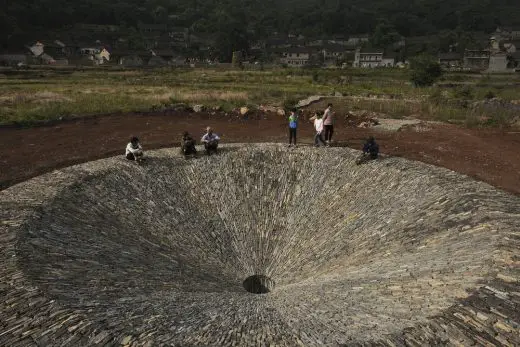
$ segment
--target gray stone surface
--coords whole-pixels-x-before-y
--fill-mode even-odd
[[[399,131],[401,128],[412,125],[417,125],[424,122],[416,119],[398,119],[382,118],[378,118],[378,124],[373,126],[373,129],[379,130],[390,131]]]
[[[285,148],[277,144],[223,146],[221,155],[188,160],[179,157],[177,148],[148,152],[148,159],[142,166],[116,157],[65,168],[0,191],[0,346],[222,346],[459,345],[520,345],[520,298],[520,199],[450,171],[398,158],[384,158],[359,167],[353,164],[357,151],[341,148]],[[254,274],[267,276],[274,282],[268,295],[248,293],[241,283]]]

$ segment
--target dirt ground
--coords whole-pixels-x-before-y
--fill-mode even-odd
[[[181,133],[185,130],[198,136],[208,124],[222,137],[222,142],[286,142],[288,133],[285,117],[274,114],[255,114],[248,117],[220,114],[200,114],[181,112],[156,113],[101,116],[60,122],[32,128],[0,127],[0,143],[2,150],[0,160],[0,189],[57,168],[123,153],[129,138],[134,135],[139,137],[145,149],[178,146]],[[433,124],[406,127],[395,133],[355,127],[358,121],[337,117],[334,138],[337,146],[348,146],[359,150],[363,140],[370,135],[375,136],[384,154],[403,157],[448,168],[475,178],[515,194],[520,194],[520,131],[491,129],[469,129],[447,124]],[[309,121],[301,120],[297,141],[303,145],[313,143],[313,128]]]

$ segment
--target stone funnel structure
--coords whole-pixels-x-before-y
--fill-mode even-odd
[[[520,199],[450,171],[398,158],[387,158],[359,166],[353,165],[357,151],[339,148],[321,149],[289,149],[276,145],[225,146],[220,155],[189,160],[178,157],[176,149],[150,152],[148,161],[140,166],[116,157],[83,164],[43,175],[0,192],[0,346],[234,346],[469,345],[474,344],[519,345]]]

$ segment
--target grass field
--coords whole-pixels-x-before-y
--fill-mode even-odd
[[[472,125],[505,125],[518,113],[507,109],[490,111],[467,107],[476,101],[495,96],[508,101],[520,100],[520,75],[489,75],[457,74],[445,75],[437,87],[415,88],[409,83],[407,70],[331,70],[283,69],[260,71],[205,69],[110,70],[102,69],[77,70],[67,69],[30,69],[21,71],[5,70],[0,72],[0,124],[13,124],[30,125],[36,122],[69,117],[120,112],[160,110],[177,103],[200,104],[207,106],[220,106],[224,111],[247,105],[252,108],[262,105],[289,106],[299,99],[312,95],[330,95],[337,92],[350,97],[341,101],[355,108],[384,113],[391,117],[401,118],[411,116],[419,118],[446,121],[456,121]],[[370,99],[377,95],[381,99]]]

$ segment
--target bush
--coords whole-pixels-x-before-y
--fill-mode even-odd
[[[429,95],[429,99],[433,104],[438,105],[444,102],[445,100],[441,89],[437,88]]]
[[[290,97],[286,97],[283,102],[283,108],[286,110],[290,110],[296,107],[298,100],[294,98]]]
[[[475,98],[474,97],[474,94],[473,89],[469,86],[462,86],[464,87],[457,88],[455,91],[454,96],[457,98],[466,100]]]
[[[492,99],[496,97],[496,96],[492,91],[488,91],[485,95],[485,98],[488,99]]]
[[[317,70],[313,70],[312,75],[312,80],[314,83],[319,82],[319,74]]]
[[[410,67],[411,71],[411,82],[417,87],[424,87],[433,85],[442,75],[442,71],[439,63],[435,59],[434,57],[427,55],[422,55],[412,59]]]

